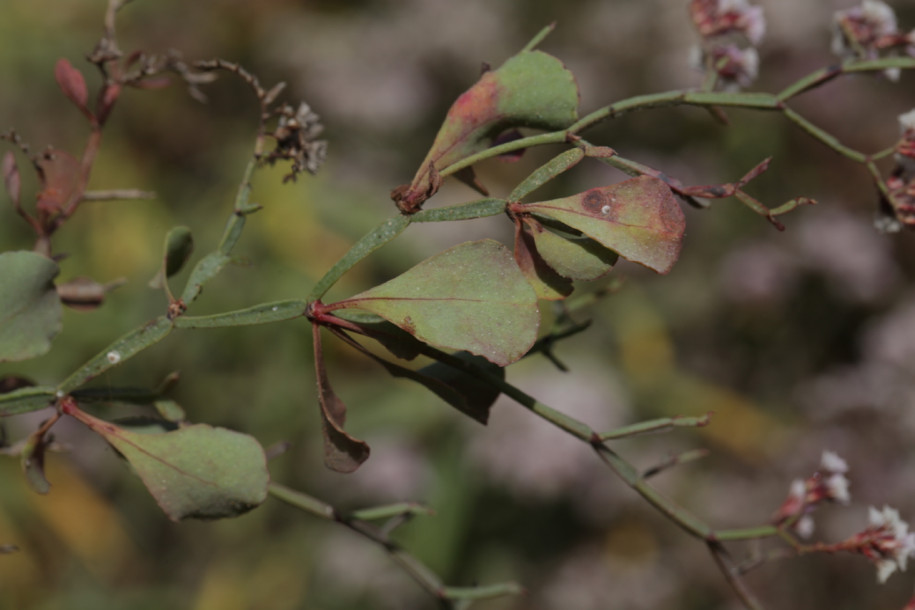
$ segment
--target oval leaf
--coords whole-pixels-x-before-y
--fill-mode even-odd
[[[171,431],[149,434],[134,432],[91,416],[73,407],[64,410],[104,438],[129,462],[167,516],[175,521],[187,518],[215,519],[240,515],[258,506],[266,497],[269,478],[264,450],[253,437],[226,429],[197,424]]]
[[[495,139],[506,130],[515,127],[528,127],[550,130],[566,128],[577,120],[578,88],[573,75],[558,59],[540,51],[523,51],[508,60],[497,70],[484,73],[480,80],[455,101],[412,183],[394,190],[392,196],[402,210],[413,212],[438,189],[440,183],[439,170],[493,145]]]
[[[545,262],[560,275],[571,279],[588,281],[596,279],[611,271],[618,258],[617,254],[609,250],[594,240],[584,236],[576,236],[566,233],[561,235],[541,227],[541,230],[532,230],[532,236],[538,252]]]
[[[546,216],[580,231],[628,260],[642,264],[660,273],[667,273],[678,258],[685,229],[684,216],[679,204],[667,185],[659,179],[647,176],[641,176],[611,186],[592,189],[573,196],[520,206],[524,211]]]
[[[514,256],[517,264],[539,299],[550,300],[561,300],[571,294],[574,288],[572,281],[568,278],[561,276],[545,261],[536,248],[532,234],[536,231],[545,231],[539,223],[531,217],[524,218],[516,217]]]
[[[0,333],[0,361],[22,360],[38,356],[48,351],[52,340],[61,328],[61,304],[52,280],[59,273],[58,265],[51,260],[34,252],[19,251],[0,254]]]
[[[84,113],[88,113],[87,105],[88,99],[87,85],[81,72],[72,66],[68,60],[61,58],[56,63],[54,72],[58,84],[65,95]]]
[[[424,342],[445,349],[467,351],[484,357],[493,363],[504,366],[517,360],[527,352],[536,338],[539,320],[536,295],[515,263],[507,248],[493,239],[461,244],[422,262],[394,279],[337,304],[337,308],[350,307],[365,310],[383,317]]]
[[[14,208],[18,209],[20,205],[21,185],[21,179],[13,152],[6,152],[0,165],[0,171],[2,171],[4,181],[7,192],[12,201]]]

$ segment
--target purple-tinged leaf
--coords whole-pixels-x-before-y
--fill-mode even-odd
[[[683,211],[667,184],[656,178],[641,176],[611,186],[592,189],[569,197],[515,206],[515,211],[545,216],[581,232],[628,260],[642,264],[660,273],[667,273],[678,258],[685,227]]]
[[[425,343],[447,350],[467,351],[484,357],[497,365],[504,366],[521,358],[535,341],[539,322],[536,294],[527,282],[505,246],[492,240],[463,243],[424,261],[388,282],[328,307],[332,309],[354,308],[380,315]]]
[[[11,199],[14,208],[18,210],[20,208],[21,196],[21,179],[17,164],[13,153],[9,151],[4,154],[2,162],[2,172],[5,185],[7,192]]]
[[[56,80],[63,93],[86,115],[90,116],[87,105],[88,101],[88,93],[86,83],[81,72],[72,66],[68,60],[62,58],[57,61],[54,71]]]
[[[79,161],[67,152],[55,149],[49,149],[38,162],[41,184],[42,188],[38,195],[36,207],[41,215],[51,216],[58,212],[73,196],[78,186],[81,169]]]
[[[392,197],[404,213],[415,213],[423,203],[437,191],[441,182],[439,171],[457,162],[492,146],[496,138],[511,128],[520,127],[554,130],[566,128],[577,119],[578,89],[573,76],[558,59],[540,51],[524,51],[507,60],[498,70],[485,72],[477,83],[459,97],[451,107],[442,126],[411,184],[399,187],[392,192]]]
[[[591,281],[609,273],[618,259],[618,255],[592,239],[582,235],[574,235],[553,227],[547,230],[543,224],[537,223],[541,225],[539,231],[532,225],[531,232],[537,251],[546,263],[561,276],[575,280]]]

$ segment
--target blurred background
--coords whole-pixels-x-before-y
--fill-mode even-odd
[[[732,181],[769,155],[771,168],[747,189],[770,206],[804,194],[820,203],[785,216],[783,234],[733,200],[717,201],[706,211],[687,210],[688,231],[680,263],[663,279],[621,263],[610,278],[579,287],[583,294],[622,279],[621,289],[575,316],[595,321],[589,331],[560,343],[555,353],[572,370],[563,374],[541,357],[527,358],[507,371],[510,382],[600,430],[655,417],[716,412],[711,426],[619,442],[619,452],[646,469],[681,451],[708,447],[711,456],[657,476],[656,485],[718,528],[763,525],[785,498],[791,480],[812,474],[823,450],[834,450],[850,462],[852,505],[818,511],[816,538],[836,542],[865,527],[867,505],[899,507],[903,518],[915,519],[912,397],[915,393],[915,241],[906,233],[886,237],[873,229],[876,193],[864,169],[831,152],[776,115],[730,110],[728,128],[696,108],[638,112],[594,129],[587,137],[693,185]],[[488,428],[470,422],[418,386],[392,379],[358,353],[326,340],[331,379],[350,410],[348,428],[373,446],[372,458],[353,476],[324,470],[308,326],[297,321],[252,328],[182,331],[95,381],[102,386],[154,386],[173,370],[182,374],[174,395],[192,420],[247,431],[267,446],[285,439],[292,448],[269,464],[273,479],[347,509],[405,500],[424,502],[437,513],[404,525],[397,539],[454,586],[516,579],[528,589],[523,597],[479,603],[479,609],[730,609],[740,607],[704,547],[661,517],[614,477],[587,448],[507,401],[497,403]],[[453,99],[477,79],[483,62],[497,66],[552,20],[559,25],[540,48],[561,58],[579,79],[583,113],[628,96],[698,85],[701,78],[687,63],[694,37],[683,0],[583,0],[567,3],[515,0],[183,1],[134,1],[117,22],[123,50],[180,51],[189,59],[220,57],[243,64],[268,84],[286,80],[289,101],[305,100],[323,119],[330,157],[319,175],[282,185],[282,169],[258,173],[253,198],[265,208],[250,218],[236,253],[245,259],[210,283],[192,313],[202,314],[306,295],[313,283],[366,231],[395,211],[388,191],[411,179]],[[19,553],[0,555],[0,609],[430,609],[436,605],[377,548],[348,531],[270,500],[238,520],[172,524],[105,443],[78,427],[61,421],[54,433],[72,452],[49,456],[50,495],[28,491],[15,459],[0,459],[0,544],[17,544]],[[87,203],[58,236],[55,251],[67,253],[60,280],[86,275],[102,282],[127,279],[98,311],[65,311],[64,328],[47,356],[0,367],[53,385],[114,339],[163,311],[165,299],[146,285],[158,267],[164,233],[180,223],[193,228],[199,256],[215,248],[252,144],[258,108],[241,82],[222,76],[200,105],[179,84],[161,91],[126,91],[109,123],[90,187],[155,190],[155,201]],[[65,56],[98,85],[83,59],[101,35],[104,1],[5,0],[0,7],[0,125],[14,127],[36,151],[49,145],[79,153],[87,127],[53,82],[54,61]],[[860,557],[812,556],[763,566],[746,578],[769,608],[901,608],[912,592],[910,573],[877,586],[873,566]],[[871,77],[843,78],[797,99],[792,106],[854,148],[873,153],[896,143],[899,115],[915,105],[912,74],[897,84]],[[765,1],[768,34],[762,45],[759,90],[775,91],[834,60],[828,50],[833,11],[851,6],[847,0]],[[510,223],[497,218],[414,228],[347,275],[328,297],[345,297],[391,277],[453,243],[488,236],[510,242]],[[558,149],[530,151],[519,163],[487,162],[477,172],[494,195],[502,195]],[[544,199],[618,181],[622,176],[601,164],[584,164],[543,190]],[[27,225],[5,203],[0,208],[0,245],[6,250],[32,247]],[[27,435],[48,413],[3,421],[10,442]],[[466,186],[450,182],[428,205],[460,203],[475,196]],[[913,6],[894,2],[903,32],[915,26]],[[115,418],[126,410],[112,404],[97,412]],[[35,180],[24,171],[25,193],[34,193]]]

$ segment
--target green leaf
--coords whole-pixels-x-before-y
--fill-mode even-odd
[[[515,218],[515,239],[514,256],[517,264],[539,299],[552,300],[560,300],[572,293],[574,287],[570,279],[562,276],[547,263],[537,250],[530,225],[543,229],[532,217],[520,217]]]
[[[186,263],[193,251],[194,244],[191,230],[185,226],[179,226],[170,230],[165,239],[162,266],[157,274],[148,284],[153,288],[163,288],[168,278],[178,273]]]
[[[18,251],[0,254],[0,333],[0,361],[23,360],[38,356],[48,351],[53,337],[60,331],[62,306],[53,282],[59,271],[57,264],[48,258],[32,252]]]
[[[400,209],[409,213],[415,212],[439,187],[441,180],[438,172],[463,159],[490,147],[502,132],[515,127],[529,127],[547,130],[563,129],[576,121],[579,97],[578,88],[573,76],[558,59],[540,51],[523,51],[508,60],[497,70],[484,73],[480,80],[457,99],[450,109],[442,126],[411,184],[398,187],[392,194]],[[467,174],[467,181],[473,181],[472,174]]]
[[[484,357],[497,365],[504,366],[519,359],[531,346],[536,338],[539,320],[536,295],[525,279],[505,246],[491,239],[461,244],[420,263],[396,278],[344,301],[337,303],[334,308],[352,307],[374,313],[386,319],[425,343],[448,350],[467,351]]]
[[[269,478],[264,451],[253,437],[223,428],[216,428],[203,424],[196,424],[168,432],[148,433],[135,432],[96,418],[73,407],[64,410],[100,435],[128,461],[168,517],[176,521],[187,518],[215,519],[240,515],[258,506],[266,497]]]
[[[310,301],[319,299],[351,268],[370,254],[392,240],[409,226],[411,218],[401,215],[386,220],[360,239],[317,283],[312,289],[309,296]]]
[[[48,407],[56,398],[56,389],[52,387],[37,386],[35,387],[25,387],[4,393],[0,393],[0,417],[14,415],[39,410]]]
[[[141,327],[132,331],[118,339],[72,374],[60,384],[59,390],[65,394],[71,392],[93,378],[128,359],[144,349],[160,341],[171,332],[174,323],[165,316],[160,316]]]
[[[617,254],[607,249],[592,239],[580,235],[576,236],[563,231],[557,232],[545,229],[541,224],[540,230],[532,228],[531,233],[538,252],[545,262],[561,276],[572,279],[590,281],[598,278],[609,272],[618,259]]]
[[[473,219],[495,215],[504,213],[507,201],[502,199],[488,198],[457,205],[423,210],[410,217],[413,222],[437,222]]]
[[[307,305],[304,301],[290,300],[262,304],[240,310],[205,316],[181,316],[175,319],[175,326],[179,328],[208,328],[238,326],[245,326],[283,321],[299,318],[303,316]]]
[[[574,148],[561,153],[533,172],[518,185],[511,193],[508,198],[509,201],[519,201],[548,182],[577,164],[585,157],[584,151],[578,148]]]
[[[185,304],[189,304],[199,296],[205,283],[212,279],[227,265],[232,261],[231,257],[221,252],[217,251],[208,254],[198,261],[191,273],[184,290],[181,299]]]
[[[550,218],[581,232],[628,260],[642,264],[660,273],[667,273],[678,258],[685,227],[684,216],[679,204],[667,185],[657,178],[641,176],[611,186],[596,188],[568,197],[518,206],[521,210]]]

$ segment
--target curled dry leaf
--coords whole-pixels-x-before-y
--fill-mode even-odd
[[[324,441],[324,462],[327,467],[336,471],[346,473],[353,472],[369,457],[370,449],[366,443],[349,435],[344,429],[346,418],[346,405],[335,393],[328,378],[321,345],[321,330],[319,325],[313,323],[312,328],[318,395],[322,422],[322,429]]]

